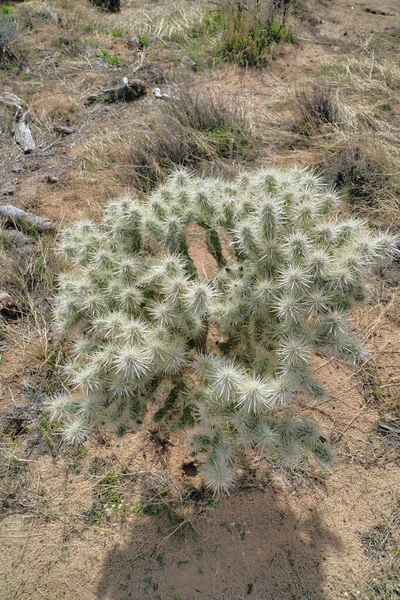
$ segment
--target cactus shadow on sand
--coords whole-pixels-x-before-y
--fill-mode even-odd
[[[104,562],[102,576],[97,589],[97,598],[102,599],[149,598],[156,600],[206,598],[210,600],[224,600],[250,597],[260,600],[293,600],[297,599],[322,600],[331,597],[324,585],[324,562],[329,554],[341,552],[340,539],[328,530],[318,511],[305,507],[302,511],[292,510],[287,499],[270,487],[265,490],[244,490],[223,501],[215,508],[203,513],[193,521],[194,529],[181,536],[174,535],[163,542],[161,535],[152,550],[142,554],[138,553],[140,531],[133,533],[131,542],[124,545],[115,545]]]

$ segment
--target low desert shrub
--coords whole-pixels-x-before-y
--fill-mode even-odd
[[[373,204],[380,200],[384,201],[391,194],[395,193],[395,177],[389,175],[391,164],[390,158],[383,145],[373,141],[367,136],[356,139],[351,139],[340,141],[327,152],[324,162],[320,165],[323,169],[326,177],[338,188],[345,191],[350,201]]]
[[[157,114],[154,124],[145,136],[140,136],[133,144],[128,154],[128,161],[131,166],[129,170],[129,183],[140,190],[149,191],[162,182],[168,173],[178,166],[192,168],[196,166],[201,158],[196,141],[191,131],[186,129],[175,119],[161,115],[160,119]]]
[[[4,13],[0,13],[0,69],[8,70],[14,67],[22,68],[21,67],[24,61],[24,54],[18,41],[17,27],[16,22],[10,14],[2,12]]]
[[[267,63],[271,57],[271,45],[284,41],[294,42],[294,37],[289,28],[285,25],[281,12],[284,3],[252,0],[245,4],[237,0],[230,0],[225,3],[224,9],[220,13],[220,18],[222,33],[216,48],[217,53],[225,60],[237,62],[242,66],[261,66]]]
[[[300,134],[308,136],[317,135],[321,133],[324,126],[329,125],[337,125],[340,119],[340,110],[338,101],[336,95],[336,91],[324,82],[320,83],[316,82],[297,89],[294,95],[293,104],[296,122],[296,129]]]
[[[307,171],[263,169],[252,173],[243,172],[233,181],[197,178],[182,170],[176,172],[143,203],[127,196],[109,204],[100,223],[82,221],[62,233],[61,252],[74,266],[60,277],[54,315],[61,330],[70,336],[72,359],[65,369],[72,390],[49,401],[50,418],[64,420],[64,439],[71,444],[83,442],[93,427],[113,424],[120,434],[131,424],[140,423],[152,402],[160,407],[154,418],[161,421],[178,406],[191,411],[195,421],[190,449],[202,459],[204,483],[216,493],[229,490],[236,481],[236,468],[247,452],[290,466],[306,453],[329,465],[333,454],[317,423],[297,416],[292,407],[299,391],[315,399],[324,393],[308,366],[312,351],[345,358],[354,363],[365,355],[362,343],[351,331],[347,312],[365,298],[365,280],[373,265],[392,255],[394,242],[390,234],[371,235],[363,223],[355,219],[337,220],[338,197]],[[219,267],[217,276],[208,282],[201,278],[190,256],[186,234],[189,224],[203,228],[208,248]],[[217,350],[210,345],[207,334],[211,325],[220,335]],[[232,244],[232,252],[227,252],[226,239]]]
[[[130,182],[140,189],[150,190],[162,182],[171,171],[178,166],[190,168],[196,168],[202,160],[217,161],[222,158],[232,158],[245,152],[252,139],[251,125],[248,119],[243,116],[238,108],[228,109],[210,95],[204,93],[183,92],[179,97],[166,103],[159,112],[155,114],[148,133],[136,139],[129,154],[129,162],[133,167],[129,176]]]
[[[296,3],[292,0],[283,1],[269,0],[250,0],[246,3],[239,0],[226,0],[219,4],[217,9],[211,11],[207,10],[192,24],[190,28],[176,36],[174,40],[185,44],[188,50],[196,55],[202,63],[205,53],[212,62],[225,61],[236,62],[243,67],[256,66],[263,66],[271,59],[272,49],[275,44],[285,41],[294,42],[294,35],[286,22],[286,16]]]

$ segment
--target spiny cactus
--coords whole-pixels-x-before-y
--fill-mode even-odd
[[[236,479],[235,470],[247,451],[290,466],[306,452],[328,464],[333,455],[316,423],[297,417],[290,407],[299,391],[317,399],[324,392],[308,367],[310,355],[315,350],[356,362],[364,357],[363,343],[353,334],[346,313],[366,295],[366,277],[373,265],[392,256],[395,241],[389,234],[371,235],[364,223],[356,219],[337,220],[338,196],[308,171],[265,169],[241,174],[233,181],[197,178],[179,169],[144,204],[127,196],[109,204],[100,223],[82,221],[62,234],[61,249],[73,268],[61,276],[55,306],[55,318],[63,332],[70,332],[72,360],[65,368],[72,392],[49,402],[51,417],[63,420],[65,441],[80,444],[95,425],[114,424],[120,434],[135,420],[140,423],[149,403],[164,401],[154,420],[162,420],[178,401],[192,412],[196,421],[191,443],[191,450],[204,459],[204,484],[216,493],[229,491]],[[208,248],[218,264],[218,274],[213,281],[202,281],[189,255],[185,230],[191,223],[203,227]],[[207,331],[212,324],[220,334],[218,351],[211,352],[207,344]]]

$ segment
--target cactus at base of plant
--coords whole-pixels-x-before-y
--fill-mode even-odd
[[[60,251],[74,264],[70,272],[61,275],[54,310],[56,322],[71,340],[71,363],[65,370],[72,392],[49,401],[50,418],[64,421],[64,438],[69,444],[81,443],[93,428],[111,422],[120,433],[134,421],[141,422],[149,404],[158,403],[155,420],[170,419],[175,410],[191,407],[196,421],[191,448],[204,461],[204,484],[216,493],[229,491],[237,479],[236,470],[245,451],[290,465],[306,453],[327,464],[334,456],[316,423],[297,417],[293,406],[300,391],[315,399],[323,393],[308,367],[312,351],[324,352],[355,362],[366,356],[361,342],[351,330],[347,312],[367,296],[366,277],[374,265],[391,257],[397,241],[390,234],[372,235],[363,222],[356,219],[336,220],[339,198],[314,175],[302,170],[265,169],[242,174],[229,184],[219,179],[199,179],[180,169],[145,204],[128,197],[110,203],[100,224],[83,221],[63,233]],[[200,277],[189,255],[186,233],[189,224],[201,227],[209,250],[218,264],[218,273],[212,282]],[[211,325],[220,335],[218,349],[211,352],[206,335]]]

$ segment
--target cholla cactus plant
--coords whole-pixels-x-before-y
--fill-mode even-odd
[[[359,219],[337,220],[338,196],[307,171],[266,169],[239,175],[234,182],[198,178],[179,170],[144,203],[126,196],[108,205],[101,224],[83,220],[62,234],[61,250],[73,264],[72,271],[61,276],[55,310],[56,320],[64,332],[70,332],[72,359],[66,370],[72,392],[49,402],[52,418],[64,420],[64,436],[68,443],[80,443],[97,423],[113,422],[121,434],[131,420],[141,422],[147,406],[165,389],[164,405],[156,414],[159,421],[178,400],[191,407],[196,423],[191,442],[192,451],[204,459],[204,483],[216,493],[231,489],[239,461],[247,451],[290,465],[306,452],[329,464],[333,454],[315,422],[297,417],[290,407],[299,391],[315,398],[324,393],[308,367],[310,354],[315,350],[356,362],[365,354],[361,342],[351,331],[346,313],[366,296],[366,276],[374,264],[391,256],[395,243],[389,233],[373,237]],[[186,229],[192,223],[204,228],[209,251],[220,266],[217,277],[211,281],[201,280],[187,250]],[[213,353],[207,345],[208,325],[213,324],[220,333],[220,344]]]

